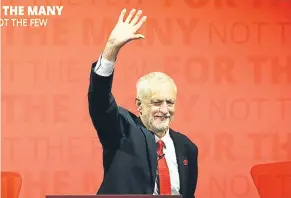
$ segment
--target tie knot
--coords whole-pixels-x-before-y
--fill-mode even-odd
[[[158,140],[157,143],[157,151],[158,155],[162,155],[163,154],[164,142],[162,140]]]

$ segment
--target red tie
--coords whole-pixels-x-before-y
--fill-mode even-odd
[[[164,156],[163,150],[164,146],[164,142],[162,140],[158,140],[157,145],[158,163],[158,168],[159,180],[160,188],[159,186],[160,195],[171,195],[171,187],[169,171],[167,164],[166,159]]]

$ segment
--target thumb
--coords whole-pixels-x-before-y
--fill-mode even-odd
[[[132,39],[142,39],[140,38],[144,39],[145,38],[144,35],[140,34],[135,34],[137,35],[134,35]]]

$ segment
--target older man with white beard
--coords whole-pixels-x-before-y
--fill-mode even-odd
[[[146,20],[145,16],[141,17],[142,11],[137,11],[133,8],[125,19],[126,10],[123,9],[116,24],[109,37],[105,47],[97,62],[93,63],[90,78],[90,83],[88,95],[90,116],[103,148],[103,156],[104,178],[97,194],[142,194],[165,195],[181,195],[185,198],[194,198],[197,183],[198,169],[198,148],[191,140],[181,133],[170,128],[170,124],[175,113],[175,108],[177,92],[177,88],[172,78],[165,74],[160,72],[152,72],[140,78],[136,84],[137,92],[135,101],[139,115],[137,116],[123,107],[119,107],[111,91],[112,87],[113,75],[118,54],[122,47],[131,41],[144,38],[144,36],[136,33]]]

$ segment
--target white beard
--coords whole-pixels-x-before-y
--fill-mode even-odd
[[[150,118],[150,124],[151,128],[158,132],[163,132],[168,129],[170,121],[170,119],[168,118],[163,121],[159,122],[159,121],[154,120],[154,118]]]

